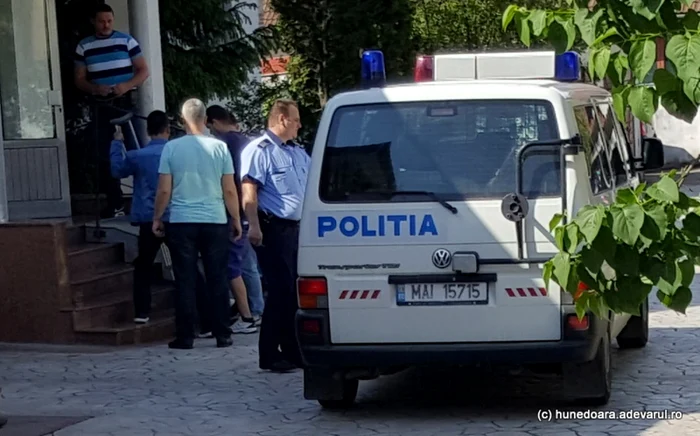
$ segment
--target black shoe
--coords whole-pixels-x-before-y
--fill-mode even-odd
[[[0,416],[0,428],[4,427],[7,424],[8,420],[7,418],[1,415]]]
[[[217,344],[217,348],[224,348],[229,347],[233,345],[233,341],[231,337],[226,337],[222,338],[217,338],[216,342]]]
[[[168,347],[171,349],[177,349],[186,350],[193,349],[193,341],[191,340],[186,340],[176,339],[170,342],[169,341]]]
[[[268,370],[273,372],[282,373],[292,371],[298,368],[297,366],[290,362],[285,360],[280,360],[268,365],[260,364],[260,369],[264,370]]]

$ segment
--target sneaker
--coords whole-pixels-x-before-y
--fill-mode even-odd
[[[253,324],[255,327],[259,327],[261,325],[262,319],[260,315],[254,315],[253,318]]]
[[[249,334],[257,332],[257,328],[254,324],[253,320],[245,320],[241,318],[234,323],[231,328],[232,329],[232,333],[237,334]]]
[[[150,318],[148,317],[137,317],[133,319],[136,324],[145,324],[149,322]]]
[[[114,211],[114,217],[118,217],[125,216],[125,211],[123,207],[122,208],[116,209]]]
[[[210,330],[209,332],[202,332],[198,334],[198,338],[206,339],[211,338],[213,338],[213,334]]]

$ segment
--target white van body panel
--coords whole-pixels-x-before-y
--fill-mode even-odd
[[[448,343],[539,341],[557,341],[562,338],[561,291],[552,280],[547,292],[542,276],[542,263],[558,252],[548,228],[551,217],[562,209],[562,198],[540,198],[529,201],[529,214],[524,222],[524,260],[531,263],[518,263],[518,248],[515,224],[504,217],[501,211],[501,199],[447,201],[459,211],[453,214],[437,202],[324,203],[319,196],[323,157],[334,114],[339,108],[365,104],[475,100],[537,100],[551,103],[560,139],[570,138],[578,133],[572,107],[590,103],[591,98],[610,99],[606,91],[591,85],[562,83],[547,80],[436,82],[372,89],[341,94],[329,100],[322,116],[314,146],[301,225],[298,270],[301,277],[325,277],[327,281],[331,343],[336,344]],[[412,291],[411,284],[392,284],[393,276],[449,274],[452,268],[437,268],[431,259],[438,248],[455,252],[476,252],[482,262],[478,274],[496,274],[496,282],[474,285],[489,297],[486,304],[408,306],[399,304],[400,296]],[[612,201],[612,192],[593,197],[588,181],[585,158],[580,155],[566,157],[567,204],[570,216],[586,204]],[[628,317],[615,318],[614,336],[624,327]]]

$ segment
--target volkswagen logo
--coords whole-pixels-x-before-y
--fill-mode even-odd
[[[432,261],[434,265],[438,268],[443,269],[447,267],[451,264],[451,253],[445,249],[441,248],[435,251],[432,256]]]

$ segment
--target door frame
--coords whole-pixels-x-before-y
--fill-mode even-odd
[[[71,207],[71,198],[69,182],[68,165],[62,92],[61,68],[58,35],[58,27],[55,0],[43,0],[46,18],[47,45],[51,87],[47,94],[48,103],[53,110],[55,138],[20,140],[5,140],[3,150],[3,162],[5,151],[9,149],[22,149],[30,146],[39,147],[44,146],[57,148],[57,164],[61,198],[56,200],[7,201],[8,205],[9,218],[13,220],[21,220],[45,218],[70,218],[72,214]],[[4,173],[5,180],[7,180],[7,172]]]

